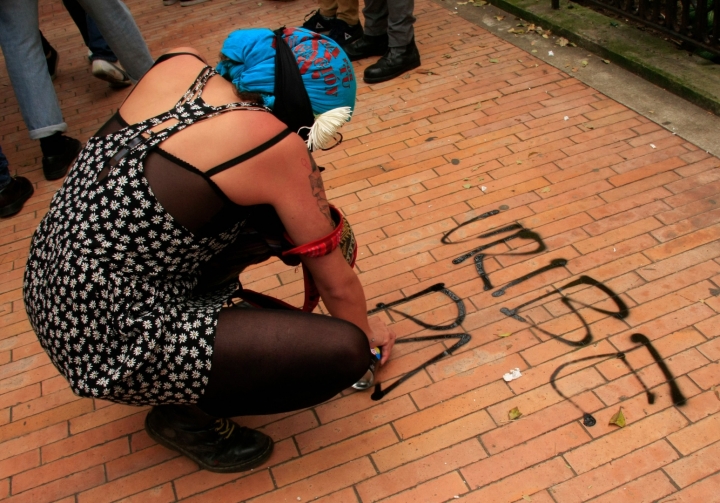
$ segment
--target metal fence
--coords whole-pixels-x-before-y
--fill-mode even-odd
[[[681,40],[693,46],[704,49],[716,55],[720,55],[720,0],[583,0],[609,10],[665,33],[673,38]],[[559,9],[559,0],[552,0],[553,9]]]

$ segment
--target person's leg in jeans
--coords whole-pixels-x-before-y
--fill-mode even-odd
[[[37,0],[1,0],[0,5],[0,45],[4,55],[9,77],[16,95],[22,116],[32,139],[41,139],[66,130],[67,126],[64,121],[48,70],[45,55],[43,51],[38,22],[38,7]]]
[[[129,10],[121,0],[77,0],[89,16],[94,20],[103,36],[133,82],[139,80],[152,65],[153,60],[145,42]]]
[[[0,146],[0,217],[4,218],[15,214],[20,211],[24,203],[32,194],[34,189],[31,183],[25,177],[11,177],[9,171],[9,164]]]
[[[77,26],[90,53],[89,58],[91,62],[93,76],[110,83],[111,87],[119,88],[128,86],[132,83],[129,77],[122,67],[117,63],[118,59],[102,35],[94,20],[87,14],[82,6],[75,0],[63,0],[63,4]]]
[[[40,140],[43,156],[43,171],[48,180],[58,179],[64,176],[72,160],[80,150],[81,144],[77,140],[61,135],[67,128],[52,83],[42,45],[38,24],[38,0],[1,0],[0,5],[0,43],[5,59],[8,72],[24,122],[32,139]]]

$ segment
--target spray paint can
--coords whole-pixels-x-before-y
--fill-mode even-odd
[[[364,390],[368,389],[372,387],[374,383],[374,375],[376,368],[382,356],[380,348],[376,347],[371,349],[371,354],[369,367],[368,371],[364,374],[362,378],[353,385],[352,384],[352,388],[359,390]]]

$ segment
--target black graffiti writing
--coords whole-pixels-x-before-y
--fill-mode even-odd
[[[570,397],[565,395],[557,386],[557,378],[561,371],[568,366],[595,359],[602,360],[606,360],[612,358],[616,358],[621,360],[635,377],[643,388],[646,394],[647,400],[649,404],[654,404],[655,400],[655,395],[649,389],[637,371],[631,366],[626,357],[627,353],[638,350],[644,347],[648,350],[654,361],[661,370],[670,389],[672,401],[673,405],[684,405],[687,401],[676,382],[674,377],[660,355],[647,336],[639,333],[635,333],[630,336],[630,340],[637,345],[625,351],[595,355],[585,357],[566,362],[557,367],[550,378],[550,383],[553,388],[562,398],[567,400],[573,404],[576,408],[583,412],[583,421],[586,426],[594,426],[595,420],[591,414],[585,411]]]
[[[466,314],[466,310],[463,300],[445,287],[443,283],[437,283],[421,291],[399,300],[388,303],[378,303],[374,309],[371,310],[366,314],[371,315],[383,311],[391,311],[429,330],[448,330],[457,327],[464,321]],[[455,302],[457,309],[457,315],[455,320],[451,323],[447,325],[434,325],[426,323],[412,316],[397,310],[393,308],[422,296],[434,292],[439,292],[445,295]]]
[[[552,291],[539,296],[512,309],[504,307],[500,309],[502,313],[521,322],[530,323],[519,314],[520,310],[539,301],[554,295],[559,295],[561,301],[581,322],[585,331],[584,337],[579,341],[571,341],[559,335],[550,332],[531,322],[533,328],[545,334],[569,345],[581,347],[591,343],[593,339],[589,324],[575,306],[585,307],[600,313],[620,319],[626,318],[629,314],[627,306],[621,298],[613,291],[609,287],[589,276],[584,275]],[[563,291],[581,285],[587,285],[599,289],[609,297],[616,305],[618,311],[610,311],[586,304],[563,294]]]
[[[414,369],[406,373],[385,389],[383,390],[380,383],[376,384],[371,399],[375,401],[380,400],[389,393],[411,377],[424,369],[428,366],[435,363],[445,357],[450,355],[456,350],[467,343],[471,340],[471,336],[466,333],[460,333],[456,334],[448,334],[397,339],[396,344],[404,343],[419,342],[430,340],[442,340],[455,338],[460,339],[454,345],[431,358]]]

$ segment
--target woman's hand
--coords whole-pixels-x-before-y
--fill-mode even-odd
[[[389,358],[396,339],[396,334],[378,317],[374,317],[367,319],[370,327],[371,333],[369,337],[371,347],[380,347],[382,356],[380,363],[384,364]]]

